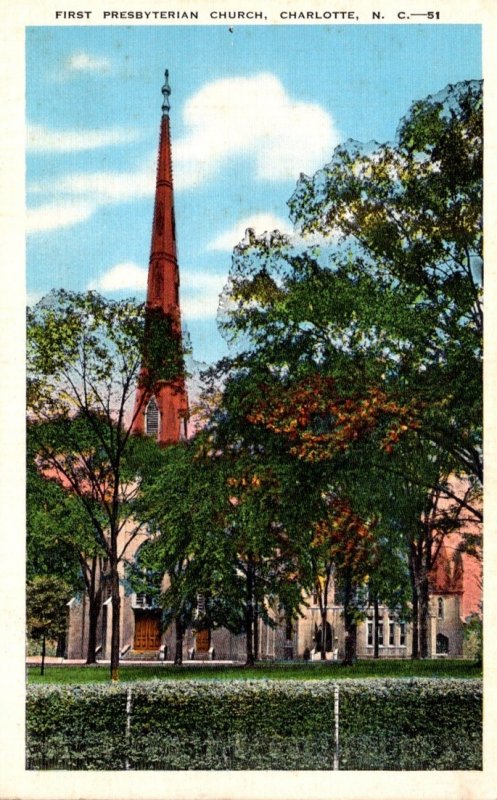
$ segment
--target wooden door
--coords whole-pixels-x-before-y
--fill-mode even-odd
[[[210,629],[203,629],[198,631],[197,631],[195,639],[195,649],[197,653],[206,653],[209,651],[210,643]]]
[[[147,613],[142,613],[140,614],[135,614],[135,624],[134,649],[140,651],[159,650],[161,643],[160,618],[157,614]]]

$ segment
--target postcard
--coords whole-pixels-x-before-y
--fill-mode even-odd
[[[493,520],[495,435],[492,417],[495,352],[492,316],[485,326],[485,419],[483,415],[483,252],[490,261],[484,286],[489,309],[495,295],[495,10],[490,2],[306,2],[91,0],[82,7],[49,1],[2,9],[2,233],[4,257],[1,326],[4,658],[1,798],[219,798],[295,798],[490,799],[495,795],[493,579],[497,555],[490,524],[482,552],[484,428],[486,453],[485,514]],[[46,700],[59,683],[59,707]]]

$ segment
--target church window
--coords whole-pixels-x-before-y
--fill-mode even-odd
[[[394,646],[395,644],[395,623],[391,621],[389,623],[389,646]]]
[[[403,622],[401,622],[399,627],[400,629],[399,642],[400,646],[405,646],[406,644],[406,624]]]
[[[380,622],[378,626],[378,642],[379,646],[383,646],[384,644],[384,626],[383,621],[380,621]]]
[[[370,648],[371,647],[373,646],[373,622],[372,620],[368,620],[367,625],[367,644]]]
[[[438,634],[436,638],[436,654],[448,654],[449,650],[449,641],[448,637],[442,634]]]
[[[141,608],[153,608],[155,605],[155,601],[152,595],[144,592],[136,594],[135,606]]]
[[[444,616],[444,601],[442,597],[438,598],[438,618],[443,620]]]
[[[159,431],[159,410],[156,402],[153,396],[147,406],[146,413],[146,434],[152,436],[158,437]]]

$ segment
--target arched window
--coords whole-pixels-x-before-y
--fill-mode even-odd
[[[449,641],[448,637],[442,634],[437,634],[436,641],[436,654],[448,654],[449,650]]]
[[[159,434],[159,410],[156,401],[154,397],[152,397],[146,408],[146,434],[157,438]]]
[[[443,620],[444,616],[444,601],[442,597],[438,598],[438,618]]]

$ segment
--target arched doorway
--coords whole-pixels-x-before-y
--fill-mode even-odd
[[[208,654],[210,647],[210,629],[206,628],[197,631],[195,635],[195,651],[196,655],[201,654]]]
[[[135,623],[134,642],[133,649],[137,651],[152,651],[159,650],[161,645],[161,615],[160,610],[142,609],[135,609]]]
[[[441,655],[449,653],[449,641],[448,637],[443,634],[439,633],[436,638],[436,653]]]

